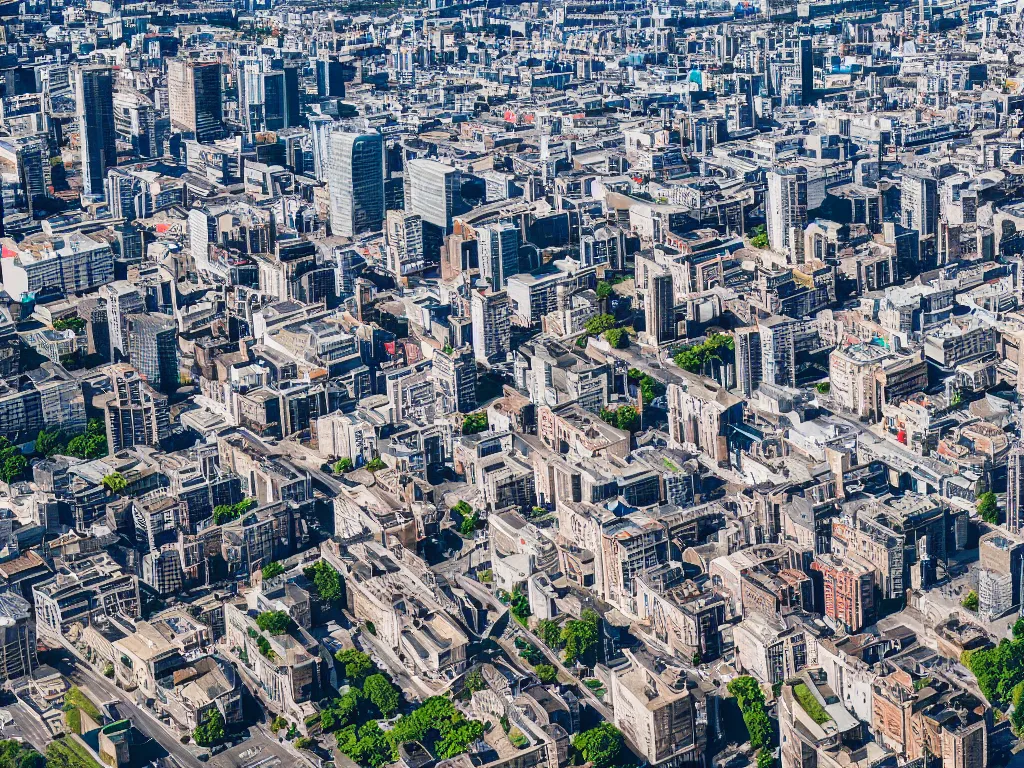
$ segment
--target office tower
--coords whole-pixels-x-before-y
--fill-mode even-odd
[[[476,409],[478,405],[477,392],[477,364],[471,347],[467,345],[457,349],[448,348],[434,353],[432,364],[438,390],[444,400],[444,413],[458,412],[467,413]]]
[[[350,237],[363,232],[380,230],[384,219],[383,164],[383,142],[380,134],[338,133],[331,135],[328,187],[330,196],[330,217],[333,234]]]
[[[192,259],[198,272],[209,271],[211,267],[210,256],[210,246],[217,244],[217,219],[202,205],[197,202],[189,212],[188,218],[189,246]]]
[[[170,435],[170,413],[166,396],[158,392],[145,382],[131,365],[119,364],[109,368],[112,391],[104,396],[99,403],[105,414],[106,425],[112,453],[139,445],[157,446]]]
[[[807,222],[807,172],[803,168],[771,170],[767,175],[767,232],[771,248],[780,253],[788,253],[797,261],[803,242],[803,231]]]
[[[283,70],[284,94],[284,127],[299,127],[302,123],[302,102],[299,78],[299,68],[295,66],[285,66]]]
[[[902,224],[905,228],[917,231],[919,240],[936,234],[938,228],[939,212],[938,186],[936,179],[925,171],[911,169],[903,170],[900,190],[901,196]]]
[[[736,388],[748,397],[752,395],[762,380],[762,356],[760,332],[757,326],[750,326],[737,329],[734,334],[735,346],[736,376]]]
[[[117,164],[113,99],[113,77],[111,68],[103,66],[84,66],[77,69],[76,92],[76,112],[80,136],[83,194],[87,197],[97,198],[103,196],[107,169]]]
[[[32,605],[15,591],[0,592],[0,674],[6,682],[15,680],[31,673],[38,665],[36,642],[36,628],[32,613]]]
[[[406,210],[421,216],[424,222],[442,229],[444,235],[450,234],[453,214],[461,212],[461,172],[452,166],[435,160],[425,159],[412,159],[406,165],[406,185],[407,199]]]
[[[816,98],[814,86],[813,42],[810,37],[800,38],[799,58],[801,90],[801,101],[803,105],[810,105],[816,103]]]
[[[128,355],[127,338],[128,317],[133,314],[146,312],[145,299],[134,286],[126,280],[112,282],[100,287],[98,296],[105,301],[110,341],[109,346],[112,358]]]
[[[508,279],[520,272],[519,257],[520,238],[518,228],[509,222],[482,226],[477,228],[478,253],[481,277],[489,281],[495,291],[506,287]]]
[[[397,81],[400,85],[409,86],[415,85],[416,58],[416,49],[405,46],[401,46],[392,55],[392,64],[395,71]]]
[[[105,188],[105,195],[110,215],[116,218],[123,218],[128,222],[138,217],[148,215],[147,204],[148,195],[143,188],[142,180],[136,175],[123,168],[114,167],[108,170]]]
[[[1024,444],[1016,442],[1010,451],[1007,462],[1006,524],[1008,530],[1015,533],[1021,533],[1024,529]]]
[[[340,98],[345,96],[346,69],[350,68],[341,62],[333,59],[317,59],[315,66],[317,85],[317,95],[321,98]]]
[[[17,177],[17,186],[14,197],[15,208],[20,208],[22,203],[31,215],[41,198],[45,197],[50,177],[49,150],[44,138],[26,137],[1,137],[0,142],[0,169],[5,175],[12,174]],[[0,199],[0,211],[2,211],[2,199]]]
[[[197,141],[206,142],[219,138],[223,132],[223,104],[221,82],[221,65],[219,61],[197,61],[174,59],[168,63],[168,98],[171,123],[173,127],[194,135]]]
[[[473,349],[476,360],[484,363],[495,362],[504,362],[510,350],[511,304],[506,291],[493,292],[474,289],[471,296],[471,316],[473,332]]]
[[[132,146],[133,156],[144,158],[156,157],[160,155],[156,132],[157,120],[153,102],[142,94],[135,91],[118,91],[113,97],[115,129],[118,138]]]
[[[648,278],[648,287],[644,295],[645,331],[649,343],[656,346],[676,339],[675,307],[673,283],[670,272],[658,267],[657,271],[652,270]]]
[[[405,276],[423,270],[426,266],[423,256],[423,243],[422,220],[420,216],[399,211],[388,211],[386,215],[385,238],[389,271],[397,277]]]
[[[326,115],[310,115],[309,120],[314,176],[318,181],[326,181],[328,177],[330,156],[330,139],[335,123],[334,119]]]
[[[128,316],[127,333],[129,360],[151,387],[161,392],[172,392],[178,387],[178,359],[177,328],[175,322],[169,316],[154,314],[133,314]]]
[[[796,387],[796,372],[794,332],[798,324],[796,320],[783,316],[773,316],[759,322],[759,332],[761,348],[761,365],[763,380],[771,384],[792,387]]]

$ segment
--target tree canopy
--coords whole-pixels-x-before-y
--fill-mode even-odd
[[[578,751],[585,761],[593,764],[594,768],[609,768],[615,765],[623,747],[623,737],[621,731],[610,723],[604,722],[594,728],[577,734],[573,740],[573,747]]]
[[[312,565],[304,569],[303,573],[307,579],[313,583],[320,598],[327,602],[336,602],[341,598],[342,594],[341,578],[337,571],[325,560],[321,559]]]
[[[283,634],[291,628],[292,621],[289,615],[284,611],[266,611],[259,614],[255,620],[260,629],[273,635],[278,635]]]
[[[384,675],[377,673],[367,677],[363,686],[363,694],[380,712],[384,717],[388,717],[398,709],[400,698],[399,691],[388,680]]]
[[[580,659],[588,657],[597,644],[600,618],[595,611],[586,608],[581,615],[581,620],[568,620],[562,628],[561,641],[565,648],[565,659],[567,664],[572,664]]]
[[[201,746],[211,746],[220,742],[226,737],[225,722],[220,712],[215,706],[207,711],[204,721],[196,727],[193,733],[193,737],[196,743]]]

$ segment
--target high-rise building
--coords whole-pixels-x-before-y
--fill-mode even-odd
[[[363,232],[380,230],[384,219],[383,162],[383,142],[380,134],[364,134],[340,132],[331,135],[328,187],[330,195],[330,213],[332,232],[337,235],[350,237]]]
[[[510,277],[519,273],[519,251],[520,241],[518,228],[510,223],[483,225],[477,228],[478,253],[481,276],[489,281],[493,289],[498,290],[505,288]]]
[[[1007,463],[1006,521],[1006,526],[1009,531],[1016,533],[1024,532],[1024,444],[1016,442],[1009,453]]]
[[[219,61],[199,61],[172,59],[168,64],[168,100],[171,124],[175,128],[193,134],[198,142],[206,142],[220,137],[223,132],[223,105],[221,81],[221,65]]]
[[[154,314],[133,314],[128,316],[127,336],[130,362],[149,385],[158,391],[171,392],[178,387],[178,360],[177,327],[173,319],[164,315]]]
[[[467,345],[458,350],[447,349],[436,352],[433,357],[433,372],[438,389],[445,401],[444,412],[455,412],[468,413],[477,408],[477,365],[472,348]]]
[[[38,665],[36,646],[36,630],[31,604],[21,596],[12,591],[0,592],[0,673],[6,681],[15,680],[31,673]]]
[[[105,300],[110,341],[109,348],[114,358],[118,355],[127,356],[128,352],[127,339],[127,327],[129,315],[146,312],[145,300],[133,284],[125,280],[111,282],[100,287],[99,292],[100,298]]]
[[[156,130],[157,118],[153,102],[138,91],[118,91],[113,97],[115,128],[118,138],[132,146],[133,155],[144,158],[156,157],[161,154],[158,146]]]
[[[119,364],[108,368],[113,390],[104,396],[98,405],[103,408],[112,453],[138,445],[157,446],[170,435],[170,415],[167,398],[146,383],[131,365]]]
[[[511,312],[511,304],[507,292],[503,291],[496,292],[479,290],[473,290],[471,298],[471,315],[473,334],[473,350],[476,359],[481,362],[504,362],[510,350]]]
[[[802,168],[771,170],[767,175],[767,232],[771,248],[780,253],[788,253],[797,261],[804,239],[803,231],[807,223],[807,171]]]
[[[388,267],[394,276],[400,277],[422,271],[426,267],[423,251],[423,233],[422,220],[419,215],[389,210],[386,216],[385,236],[387,252]]]
[[[773,316],[759,322],[759,332],[761,347],[761,367],[763,380],[771,384],[792,387],[796,387],[796,369],[794,332],[798,321],[784,316]]]
[[[803,105],[810,105],[817,102],[814,85],[813,42],[809,36],[800,39],[799,57],[801,92],[801,100]]]
[[[935,235],[938,229],[939,213],[939,201],[937,180],[925,171],[909,169],[903,171],[900,189],[901,197],[902,225],[908,229],[917,231],[920,239]]]
[[[406,185],[407,199],[406,210],[421,216],[423,221],[442,229],[446,235],[451,231],[453,214],[461,212],[461,171],[450,165],[432,159],[412,159],[406,165],[407,181]]]
[[[321,98],[337,98],[345,96],[346,69],[351,69],[351,65],[347,65],[335,59],[316,59],[315,67],[317,86],[317,95]]]
[[[661,269],[649,273],[647,289],[644,298],[644,306],[646,335],[651,345],[659,345],[675,340],[676,334],[674,291],[672,276],[667,270]]]
[[[762,368],[762,357],[760,333],[758,326],[750,326],[737,329],[734,333],[734,338],[736,369],[736,388],[748,397],[752,395],[763,379]]]
[[[107,169],[117,164],[116,141],[113,100],[113,76],[110,67],[90,65],[78,68],[76,75],[76,112],[80,136],[83,194],[87,197],[98,198],[104,195]]]
[[[321,181],[327,181],[329,170],[331,134],[335,125],[334,119],[326,115],[311,115],[308,120],[310,128],[314,176]]]

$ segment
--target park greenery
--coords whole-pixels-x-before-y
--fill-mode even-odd
[[[486,411],[481,411],[468,414],[463,418],[462,431],[464,435],[469,435],[479,433],[487,430],[489,425],[488,422],[488,416]]]
[[[1,740],[0,745],[0,768],[45,768],[46,763],[44,756],[26,744],[15,740]]]
[[[238,519],[256,505],[255,499],[245,499],[235,504],[229,505],[218,505],[214,507],[213,514],[213,518],[214,524],[219,525]]]
[[[534,670],[541,682],[541,683],[548,684],[554,683],[557,679],[557,670],[553,665],[547,664],[539,664],[535,666]]]
[[[328,602],[337,602],[342,597],[342,588],[340,574],[328,563],[322,559],[302,570],[304,575],[313,584],[321,600]]]
[[[682,347],[675,352],[673,359],[676,365],[686,371],[693,373],[705,374],[711,364],[715,361],[722,363],[730,362],[734,356],[735,342],[731,335],[725,334],[712,333],[700,344]]]
[[[602,408],[599,413],[601,419],[612,426],[624,431],[632,433],[638,431],[641,423],[639,414],[634,406],[628,406],[624,405],[614,409]]]
[[[613,292],[612,284],[602,280],[597,283],[596,290],[596,295],[598,299],[605,299],[611,296]]]
[[[332,469],[335,474],[343,474],[351,471],[354,467],[353,461],[349,458],[340,458],[332,467]]]
[[[604,336],[612,348],[621,349],[628,347],[630,341],[628,332],[622,328],[612,328],[604,332]]]
[[[102,486],[108,490],[111,494],[119,494],[127,488],[128,483],[121,473],[116,471],[104,476],[101,481]]]
[[[77,334],[83,331],[86,325],[85,320],[77,316],[71,316],[59,319],[53,322],[52,326],[55,331],[62,331],[71,330]]]
[[[261,573],[264,580],[273,578],[282,574],[286,571],[284,568],[278,561],[272,561],[261,569]]]
[[[463,500],[459,500],[451,509],[460,515],[461,519],[458,528],[459,533],[463,536],[467,537],[472,536],[474,531],[478,529],[481,525],[480,515],[473,507]]]
[[[832,719],[828,713],[818,701],[808,686],[802,682],[798,682],[793,687],[793,694],[802,709],[819,725],[826,723]]]
[[[286,611],[264,611],[257,616],[256,621],[257,625],[262,631],[267,632],[272,635],[280,635],[288,632],[292,625],[292,620]]]
[[[335,652],[335,659],[342,665],[345,679],[349,685],[360,685],[364,679],[374,671],[375,666],[368,655],[356,649],[344,649]]]
[[[979,607],[979,597],[976,591],[970,590],[965,596],[961,602],[961,605],[968,610],[973,611],[977,611]]]
[[[977,679],[979,689],[993,707],[1005,711],[1012,705],[1014,709],[1010,717],[1010,723],[1015,732],[1021,735],[1024,724],[1024,707],[1020,706],[1024,697],[1024,619],[1018,619],[1012,629],[1013,639],[1004,638],[997,647],[963,651],[961,661]]]
[[[66,736],[51,742],[46,748],[45,757],[45,763],[48,768],[100,768],[100,764],[95,761],[87,751],[85,745],[71,736]],[[37,761],[29,764],[38,766]]]
[[[594,768],[609,768],[618,765],[618,760],[623,750],[623,737],[621,731],[610,723],[604,722],[594,728],[577,734],[572,741],[572,745],[582,758],[583,762],[591,763]]]
[[[981,519],[988,523],[995,525],[999,524],[999,511],[996,494],[990,490],[978,495],[976,507]]]
[[[754,678],[749,676],[740,676],[728,683],[727,690],[737,701],[750,738],[750,742],[754,749],[761,749],[770,746],[772,735],[772,724],[765,705],[765,698],[760,686]]]
[[[203,722],[198,725],[193,732],[193,740],[200,746],[209,747],[221,742],[226,738],[225,722],[219,710],[215,707],[211,707],[207,712]]]
[[[555,651],[561,649],[561,638],[562,630],[560,624],[556,621],[549,619],[543,619],[538,622],[536,633],[547,646]]]
[[[483,677],[482,673],[478,670],[474,670],[468,674],[465,680],[465,688],[472,694],[484,690],[488,687]]]
[[[561,634],[561,642],[565,649],[565,663],[574,664],[578,661],[593,661],[593,655],[598,643],[600,618],[596,611],[589,609],[584,609],[579,620],[572,619],[564,623]]]
[[[752,247],[760,249],[767,249],[769,246],[769,238],[764,224],[753,227],[750,233],[750,241]]]
[[[657,397],[664,393],[665,389],[663,385],[658,380],[636,368],[630,368],[627,373],[628,381],[635,384],[640,390],[644,404],[648,404]]]
[[[36,454],[49,458],[54,455],[64,455],[89,460],[104,457],[108,452],[108,447],[105,423],[100,419],[89,419],[84,433],[69,434],[56,427],[43,429],[37,435],[34,447]]]
[[[400,702],[400,693],[388,680],[385,676],[379,673],[368,676],[363,685],[363,693],[367,700],[375,706],[382,716],[389,717],[397,710]]]
[[[65,694],[64,701],[65,721],[70,731],[77,734],[82,734],[81,715],[82,711],[98,722],[101,716],[98,707],[76,686],[71,686]]]
[[[388,467],[381,457],[373,457],[364,467],[373,474]]]

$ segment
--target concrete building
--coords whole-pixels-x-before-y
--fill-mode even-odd
[[[730,452],[729,440],[732,426],[742,423],[743,400],[711,380],[691,374],[683,373],[684,384],[670,384],[667,393],[669,408],[669,431],[673,447],[691,447],[707,455],[719,465],[728,465]]]
[[[192,135],[199,142],[209,142],[221,137],[223,131],[223,104],[221,84],[221,63],[217,61],[199,61],[187,59],[173,59],[168,62],[168,99],[170,118],[173,127]]]
[[[36,628],[32,616],[31,604],[14,591],[0,592],[0,673],[6,681],[13,681],[31,673],[38,665],[36,646]]]
[[[808,182],[807,171],[802,168],[771,170],[767,175],[767,232],[771,248],[780,253],[789,254],[794,264],[802,262],[803,233],[807,223],[808,197]]]
[[[507,291],[473,290],[470,301],[473,339],[473,350],[476,360],[485,364],[505,361],[510,350],[511,332],[511,306]]]
[[[158,392],[146,383],[132,366],[125,364],[117,364],[108,369],[111,378],[112,390],[96,404],[103,409],[111,451],[115,453],[137,445],[157,446],[170,435],[170,413],[166,395]]]
[[[89,199],[103,198],[105,191],[105,181],[108,168],[117,165],[116,138],[113,99],[113,72],[110,67],[89,65],[75,68],[75,100],[81,150],[82,186],[83,196]]]
[[[330,219],[333,234],[349,237],[366,232],[379,231],[383,224],[385,212],[383,176],[384,172],[383,141],[380,134],[366,134],[335,132],[330,135],[330,155],[328,179],[328,187],[330,195]]]

